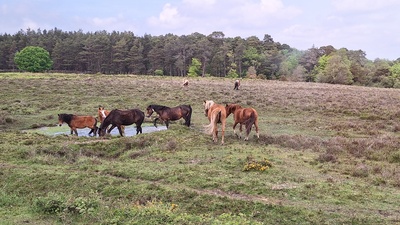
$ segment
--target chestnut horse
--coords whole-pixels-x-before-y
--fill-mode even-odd
[[[256,129],[257,137],[259,138],[258,118],[258,114],[256,110],[253,108],[242,108],[240,105],[236,104],[227,104],[225,108],[226,108],[227,118],[232,112],[234,119],[234,124],[233,126],[234,134],[240,138],[241,138],[242,126],[244,123],[246,131],[246,136],[244,140],[247,141],[252,127],[254,123],[254,125]],[[239,137],[236,133],[236,132],[235,128],[238,123],[240,124],[240,128],[239,129],[240,132]]]
[[[205,116],[207,116],[211,124],[204,126],[206,134],[212,134],[213,136],[213,141],[216,142],[218,141],[218,128],[217,124],[221,122],[221,144],[224,144],[224,138],[226,122],[226,118],[227,116],[225,107],[222,105],[214,103],[212,100],[208,100],[203,102]]]
[[[79,116],[71,114],[66,114],[62,113],[64,114],[58,114],[58,123],[60,127],[64,122],[67,123],[71,130],[71,135],[74,133],[78,136],[77,128],[81,129],[87,127],[91,129],[91,130],[88,135],[93,134],[93,136],[95,136],[98,128],[97,125],[97,120],[95,117],[91,116]]]
[[[158,105],[149,105],[146,110],[147,112],[147,117],[150,117],[155,111],[158,115],[158,118],[157,117],[154,121],[154,126],[157,127],[156,123],[158,119],[164,122],[165,122],[167,128],[168,130],[169,125],[169,121],[173,121],[178,120],[182,118],[185,120],[185,125],[189,127],[191,122],[192,109],[190,105],[181,105],[171,108],[166,106]]]
[[[99,107],[98,110],[98,117],[101,124],[103,121],[107,116],[110,112],[109,111],[104,109],[104,107]]]
[[[136,129],[137,133],[136,134],[142,133],[142,129],[141,126],[144,120],[144,114],[141,110],[137,109],[123,110],[113,109],[109,114],[103,121],[99,129],[99,136],[104,136],[106,132],[107,127],[110,125],[112,126],[107,130],[107,133],[109,133],[116,127],[117,127],[121,136],[125,136],[123,134],[122,126],[125,125],[130,125],[134,123],[136,124]]]
[[[110,112],[107,110],[100,106],[98,109],[98,117],[100,121],[101,124],[107,116],[108,116]],[[121,126],[121,128],[124,134],[125,127],[123,126]]]

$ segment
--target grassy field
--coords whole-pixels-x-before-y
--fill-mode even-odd
[[[400,223],[400,108],[400,90],[310,83],[298,83],[242,79],[240,91],[233,91],[233,80],[221,78],[192,78],[187,88],[182,87],[182,77],[154,77],[148,76],[6,73],[0,75],[1,89],[0,108],[0,224],[396,224]],[[143,112],[149,103],[171,106],[190,104],[193,109],[192,124],[190,128],[183,126],[181,121],[173,122],[168,130],[127,137],[109,136],[105,138],[62,135],[55,136],[25,131],[37,127],[56,126],[58,113],[70,113],[96,116],[99,105],[109,109],[140,108]],[[203,113],[203,100],[213,100],[218,103],[238,103],[243,106],[255,108],[259,112],[260,140],[252,130],[249,141],[238,140],[232,133],[233,117],[228,118],[225,146],[212,142],[212,137],[203,133],[203,126],[209,122]],[[148,118],[143,126],[153,126]]]

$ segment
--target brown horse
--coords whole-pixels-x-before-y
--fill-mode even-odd
[[[60,126],[64,123],[64,122],[68,124],[68,125],[71,129],[71,135],[74,133],[78,136],[77,128],[81,129],[87,127],[91,129],[91,130],[88,135],[93,134],[93,136],[95,136],[98,128],[97,125],[97,120],[95,117],[91,116],[79,116],[71,114],[58,114],[59,127]]]
[[[236,80],[235,81],[234,86],[234,90],[239,90],[240,82],[240,80],[238,79]]]
[[[157,117],[154,121],[154,126],[157,128],[156,123],[158,119],[162,121],[165,122],[167,129],[169,126],[169,121],[173,121],[178,120],[182,118],[185,120],[185,125],[189,127],[191,122],[192,109],[190,105],[181,105],[171,108],[166,106],[158,105],[149,105],[146,110],[147,112],[147,117],[150,117],[155,111],[158,115],[158,118]]]
[[[183,86],[186,87],[189,85],[189,82],[186,78],[183,83]]]
[[[125,125],[125,126],[130,125],[135,123],[136,125],[136,129],[137,133],[136,134],[142,133],[142,129],[141,126],[144,120],[144,112],[138,109],[123,110],[113,109],[109,114],[104,120],[101,124],[100,128],[99,129],[99,136],[104,136],[106,132],[107,127],[110,125],[112,126],[107,130],[107,133],[109,133],[116,127],[117,127],[121,136],[125,136],[123,134],[122,126]]]
[[[98,109],[98,116],[100,123],[103,123],[104,119],[108,116],[110,112],[102,107],[100,106]],[[121,128],[124,134],[125,127],[123,126],[121,126]]]
[[[233,114],[234,120],[233,131],[234,129],[234,134],[240,138],[241,138],[242,126],[244,123],[246,130],[246,136],[244,140],[248,141],[249,134],[254,123],[256,129],[257,137],[259,138],[258,118],[258,114],[256,110],[253,108],[242,108],[240,105],[236,104],[227,104],[225,108],[226,108],[227,118],[232,112]],[[240,133],[238,136],[236,133],[235,128],[238,123],[240,124]]]
[[[98,110],[98,117],[101,124],[103,121],[107,116],[107,114],[108,116],[110,112],[109,111],[104,109],[104,107],[99,107]]]
[[[223,105],[217,104],[210,100],[206,101],[204,101],[203,104],[205,112],[205,116],[207,116],[210,122],[210,124],[205,126],[205,132],[208,134],[212,134],[213,136],[213,141],[216,142],[218,141],[218,128],[217,124],[221,122],[221,144],[224,144],[224,138],[226,122],[226,118],[227,116],[225,107]]]

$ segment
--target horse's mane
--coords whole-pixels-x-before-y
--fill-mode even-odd
[[[151,105],[148,107],[150,107],[155,110],[163,110],[168,109],[171,107],[160,105]]]
[[[205,102],[204,100],[205,108],[206,109],[210,109],[210,108],[214,103],[215,105],[214,101],[210,100],[206,100]]]
[[[62,113],[64,114],[59,114],[59,115],[64,122],[68,124],[70,123],[74,115],[72,114],[68,114]]]

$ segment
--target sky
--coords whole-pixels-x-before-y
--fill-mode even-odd
[[[223,32],[226,37],[240,37],[245,38],[256,35],[261,41],[267,33],[276,42],[289,45],[299,50],[306,50],[310,48],[331,45],[336,49],[345,48],[349,50],[361,50],[365,52],[367,58],[373,60],[377,58],[395,60],[400,57],[400,0],[145,0],[70,0],[66,1],[58,0],[0,0],[0,34],[14,34],[21,30],[34,29],[48,30],[56,28],[65,31],[76,31],[80,30],[84,32],[107,31],[131,31],[137,36],[148,34],[154,36],[169,34],[182,35],[189,35],[196,32],[207,35],[215,31]]]

